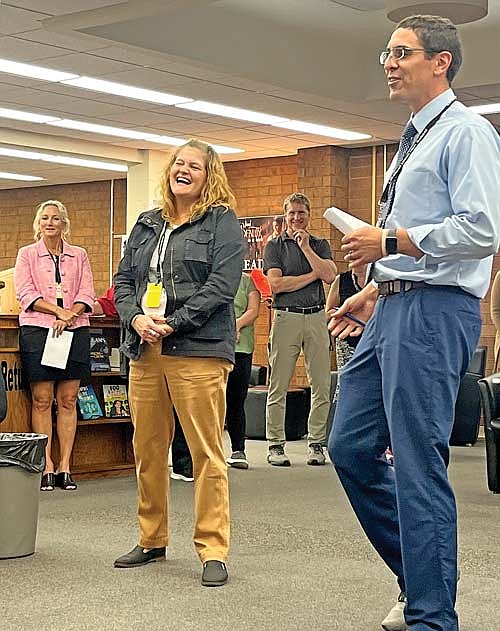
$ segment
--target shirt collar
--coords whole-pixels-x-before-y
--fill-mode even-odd
[[[456,97],[451,87],[433,99],[414,115],[412,115],[411,120],[418,133],[422,131],[430,121],[432,121],[439,113],[444,108],[456,98]]]

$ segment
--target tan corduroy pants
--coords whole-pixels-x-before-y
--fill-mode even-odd
[[[161,355],[161,342],[152,347],[147,346],[139,360],[130,362],[129,399],[134,430],[133,440],[138,488],[138,515],[140,530],[140,545],[147,548],[168,546],[168,452],[174,433],[173,407],[175,407],[193,459],[195,502],[195,521],[194,544],[201,561],[226,559],[229,545],[230,525],[227,469],[223,449],[222,438],[225,413],[225,398],[227,378],[232,364],[226,359],[199,357],[181,357]]]

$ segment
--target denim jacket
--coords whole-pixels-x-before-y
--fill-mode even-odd
[[[217,206],[209,209],[202,217],[182,225],[172,231],[168,240],[163,265],[163,285],[167,295],[166,320],[175,331],[162,340],[162,354],[185,356],[196,356],[225,358],[234,363],[235,321],[233,302],[240,281],[243,257],[243,238],[238,219],[232,210]],[[114,278],[115,294],[115,304],[125,330],[125,338],[120,350],[131,359],[139,359],[141,352],[140,338],[130,323],[136,315],[142,314],[141,301],[146,290],[151,257],[159,239],[164,222],[161,216],[161,208],[141,213],[128,238],[125,253]]]

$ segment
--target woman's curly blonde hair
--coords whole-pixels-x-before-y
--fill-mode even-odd
[[[41,203],[37,208],[33,224],[34,236],[34,241],[39,241],[42,237],[40,229],[40,219],[46,207],[50,206],[54,206],[58,208],[59,214],[63,222],[63,226],[61,236],[64,241],[68,241],[70,230],[70,221],[66,207],[59,200],[48,200]]]
[[[170,223],[175,221],[175,211],[176,205],[175,198],[170,187],[170,172],[181,150],[186,147],[192,147],[202,152],[205,157],[206,181],[201,191],[199,199],[191,206],[190,220],[200,218],[211,206],[224,206],[229,209],[236,210],[236,200],[228,182],[222,161],[211,145],[196,139],[191,139],[187,142],[173,151],[163,171],[160,182],[160,189],[162,205],[162,217]]]

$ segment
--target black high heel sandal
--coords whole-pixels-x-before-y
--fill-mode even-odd
[[[77,490],[77,485],[72,478],[70,473],[66,472],[60,472],[55,475],[55,485],[63,490]]]
[[[55,476],[54,472],[49,472],[42,475],[41,479],[40,490],[43,491],[54,491],[56,483]]]

